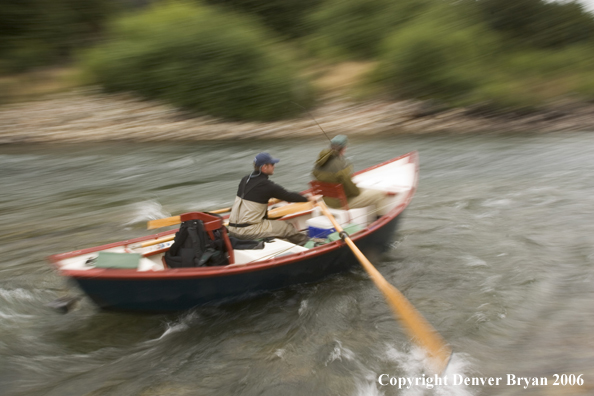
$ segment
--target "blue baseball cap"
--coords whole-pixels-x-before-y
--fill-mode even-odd
[[[265,152],[264,152],[257,154],[254,160],[254,164],[258,167],[260,167],[267,164],[275,164],[279,162],[281,160],[272,157],[269,153]]]

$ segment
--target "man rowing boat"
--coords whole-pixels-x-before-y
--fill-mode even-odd
[[[286,239],[290,242],[302,245],[308,241],[307,235],[301,233],[292,225],[283,221],[267,220],[268,201],[273,198],[289,202],[300,202],[315,201],[313,197],[307,197],[295,192],[289,192],[279,185],[269,180],[269,176],[273,175],[275,166],[280,160],[272,157],[269,153],[264,152],[258,154],[254,160],[254,170],[240,181],[236,197],[230,214],[228,227],[230,235],[237,238],[251,240],[272,237]]]

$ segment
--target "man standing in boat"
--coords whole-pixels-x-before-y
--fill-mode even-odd
[[[347,136],[343,135],[337,135],[331,141],[330,148],[325,149],[320,152],[312,173],[317,180],[330,183],[338,183],[342,185],[347,198],[349,208],[360,208],[375,205],[377,216],[385,215],[387,207],[385,203],[386,193],[378,190],[361,189],[352,181],[353,165],[344,156],[348,141]],[[330,198],[324,197],[325,203],[330,207],[340,209],[341,205],[340,201],[336,198]]]
[[[282,221],[267,219],[267,211],[269,199],[274,198],[289,202],[299,202],[316,201],[313,197],[308,198],[295,192],[289,192],[279,185],[269,180],[269,176],[273,175],[275,166],[280,160],[272,157],[269,153],[264,152],[258,154],[254,160],[254,170],[240,181],[236,198],[231,211],[228,228],[231,236],[241,239],[257,239],[270,237],[283,238],[293,243],[303,245],[308,241],[307,235],[300,233],[292,224]]]

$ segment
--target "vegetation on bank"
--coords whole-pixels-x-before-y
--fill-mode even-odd
[[[338,65],[366,65],[348,79],[351,93],[368,97],[432,99],[443,106],[471,106],[482,111],[530,111],[558,98],[569,97],[587,101],[594,100],[594,16],[576,2],[550,2],[543,0],[268,0],[195,0],[191,1],[89,0],[83,3],[72,0],[8,0],[0,17],[0,75],[0,91],[8,85],[6,78],[16,72],[68,64],[82,70],[85,83],[100,84],[106,91],[129,91],[148,98],[155,98],[202,113],[230,119],[267,120],[295,116],[301,109],[293,103],[308,107],[326,90],[344,83],[344,79],[330,77],[327,72],[341,69]]]
[[[314,97],[308,84],[299,74],[298,60],[287,47],[271,40],[265,29],[246,16],[207,7],[177,3],[153,6],[144,12],[122,17],[106,30],[108,41],[82,54],[82,65],[94,81],[98,82],[108,91],[133,91],[147,98],[165,100],[180,107],[224,118],[250,120],[270,120],[292,116],[302,110],[291,102],[309,105]]]

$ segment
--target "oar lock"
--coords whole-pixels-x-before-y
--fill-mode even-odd
[[[344,230],[339,232],[339,235],[343,242],[344,240],[345,242],[345,239],[349,237],[348,233]]]

